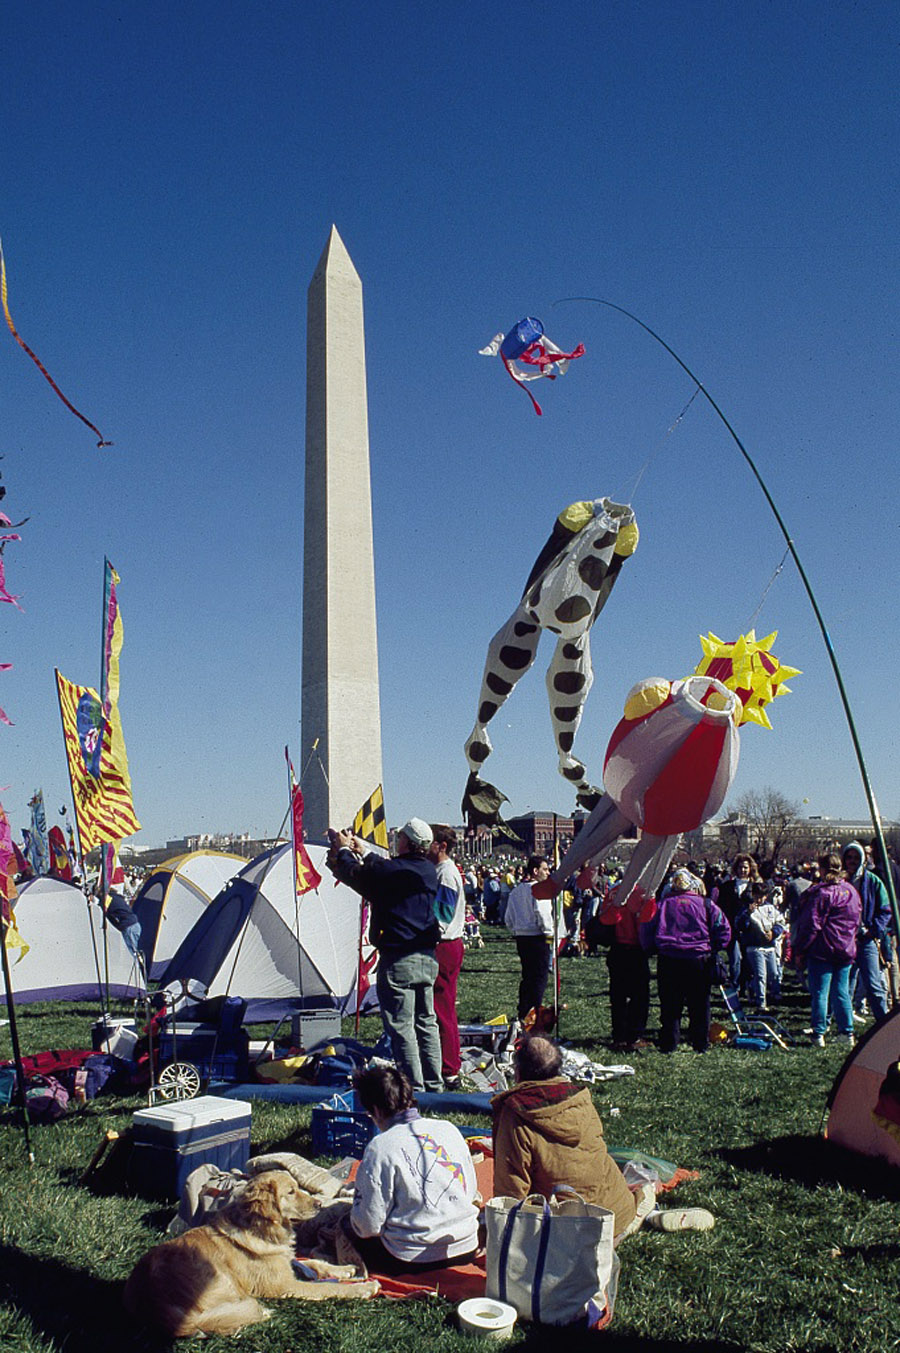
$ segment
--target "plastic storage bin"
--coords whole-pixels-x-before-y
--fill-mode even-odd
[[[106,1015],[91,1026],[91,1046],[95,1052],[111,1053],[126,1060],[132,1060],[139,1037],[138,1031],[132,1020],[122,1019],[114,1019]]]
[[[311,1125],[313,1154],[340,1157],[351,1156],[357,1159],[361,1158],[368,1143],[374,1136],[376,1131],[375,1124],[361,1106],[355,1092],[337,1095],[323,1105],[313,1107]]]
[[[328,1043],[341,1038],[341,1015],[337,1009],[311,1009],[292,1015],[292,1041],[294,1045],[308,1051],[321,1043]]]
[[[141,1195],[156,1199],[179,1199],[187,1176],[200,1164],[211,1163],[225,1170],[242,1169],[248,1160],[250,1148],[251,1106],[246,1102],[202,1095],[196,1099],[157,1106],[135,1112],[133,1120],[133,1150],[129,1172],[129,1184]]]

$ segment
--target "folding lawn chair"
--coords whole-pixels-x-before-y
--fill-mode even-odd
[[[719,988],[725,1007],[736,1033],[736,1040],[741,1039],[768,1040],[768,1046],[774,1043],[786,1050],[796,1042],[793,1036],[773,1015],[749,1017],[744,1012],[739,992],[736,988],[720,984]],[[739,1044],[737,1046],[753,1047],[760,1045],[756,1042]]]

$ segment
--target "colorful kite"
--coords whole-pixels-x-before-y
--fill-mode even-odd
[[[0,708],[0,721],[7,726],[12,727],[13,725],[11,720],[2,708]],[[0,671],[6,671],[11,670],[13,664],[7,663],[0,663]]]
[[[298,900],[304,894],[319,887],[322,880],[306,849],[303,822],[304,801],[300,786],[296,779],[287,746],[285,753],[288,768],[292,833],[292,844],[294,860],[294,878],[295,896]]]
[[[754,629],[746,635],[733,642],[722,641],[711,632],[706,637],[699,636],[705,657],[694,671],[699,675],[707,675],[719,680],[740,699],[743,711],[739,723],[753,722],[769,730],[772,726],[763,707],[782,694],[791,692],[785,682],[800,674],[799,669],[783,666],[771,652],[771,647],[777,638],[777,630],[757,642]]]
[[[598,860],[601,853],[629,828],[638,827],[641,835],[615,899],[615,906],[639,910],[649,904],[662,881],[682,833],[697,829],[720,809],[737,770],[740,742],[738,727],[745,717],[743,702],[721,679],[694,674],[678,682],[656,677],[638,683],[628,694],[624,714],[608,744],[604,769],[605,792],[547,883],[535,886],[535,896],[553,896],[572,873]],[[777,695],[780,682],[772,683],[767,697],[757,684],[753,697],[764,703]],[[750,634],[729,646],[740,652],[756,643]],[[773,660],[778,671],[796,674]]]
[[[7,590],[3,554],[7,543],[21,541],[21,536],[17,533],[8,533],[0,535],[0,602],[8,602],[21,612],[23,608],[19,604],[19,595],[13,595]],[[7,524],[8,519],[4,518],[1,524]]]
[[[101,431],[73,405],[62,392],[39,359],[18,333],[9,310],[6,272],[2,246],[0,241],[0,297],[7,325],[14,339],[32,360],[44,376],[54,391],[67,408],[98,436],[97,446],[101,448],[110,446],[114,443],[104,440]]]
[[[572,352],[564,352],[545,336],[541,321],[533,317],[524,317],[505,336],[499,332],[484,349],[479,350],[480,355],[500,357],[508,374],[527,393],[538,416],[542,416],[542,410],[526,384],[541,378],[554,379],[567,371],[569,363],[585,354],[581,343]]]
[[[604,498],[570,504],[557,518],[550,536],[533,565],[517,608],[490,642],[482,680],[476,724],[464,747],[470,771],[462,806],[469,826],[497,824],[504,795],[477,774],[493,748],[486,728],[535,659],[542,629],[558,636],[546,680],[561,775],[576,786],[578,803],[592,809],[603,792],[588,782],[584,765],[571,755],[573,744],[593,678],[589,641],[590,630],[610,594],[623,563],[637,548],[639,534],[632,508]]]

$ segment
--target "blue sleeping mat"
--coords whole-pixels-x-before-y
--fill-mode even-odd
[[[211,1095],[248,1101],[254,1100],[266,1100],[283,1103],[308,1104],[322,1103],[343,1092],[342,1087],[309,1085],[298,1083],[263,1084],[232,1084],[213,1082],[206,1092]],[[416,1103],[423,1110],[434,1110],[445,1113],[474,1113],[490,1115],[491,1096],[486,1093],[474,1092],[470,1093],[450,1092],[440,1093],[416,1092]]]

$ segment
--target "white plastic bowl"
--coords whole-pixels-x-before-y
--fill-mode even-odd
[[[515,1309],[510,1305],[487,1298],[474,1298],[463,1301],[458,1307],[457,1312],[460,1328],[464,1333],[503,1339],[510,1337],[517,1317]]]

